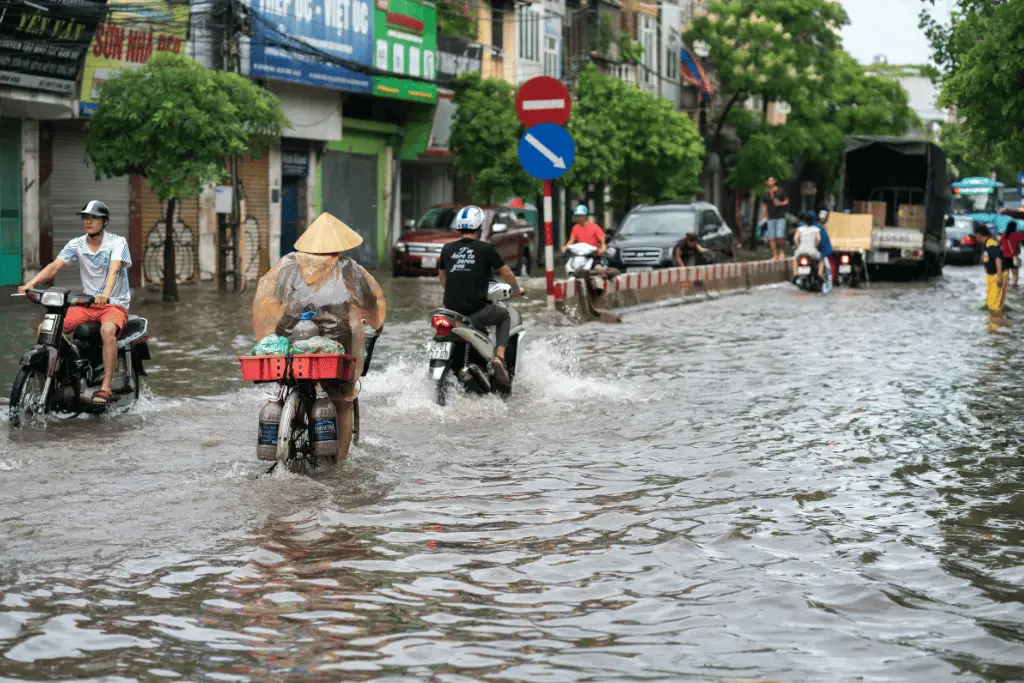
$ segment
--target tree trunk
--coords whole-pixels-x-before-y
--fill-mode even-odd
[[[165,219],[165,235],[163,281],[163,300],[169,302],[178,301],[178,291],[176,273],[176,256],[173,233],[174,217],[177,200],[172,197],[167,204]]]

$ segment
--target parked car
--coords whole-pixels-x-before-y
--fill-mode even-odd
[[[973,220],[965,216],[954,216],[952,225],[947,224],[946,233],[947,239],[945,260],[947,264],[962,265],[978,265],[981,260],[981,251],[973,235]]]
[[[460,236],[455,227],[457,213],[468,204],[455,203],[432,206],[417,222],[408,224],[400,239],[394,246],[393,275],[436,275],[438,271],[438,259],[444,244],[457,240]],[[520,275],[528,275],[537,242],[537,210],[529,205],[525,208],[512,208],[505,206],[481,205],[486,215],[485,225],[481,238],[494,244],[503,261]]]
[[[673,248],[689,232],[697,233],[705,247],[713,252],[714,260],[718,262],[734,259],[734,238],[732,229],[727,225],[714,205],[704,202],[663,201],[650,205],[640,205],[627,214],[608,243],[607,257],[610,266],[622,270],[642,270],[673,266]]]

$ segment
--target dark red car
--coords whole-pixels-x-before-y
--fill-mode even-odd
[[[403,275],[436,275],[438,271],[438,259],[444,244],[459,239],[460,234],[454,227],[456,214],[468,204],[462,203],[435,205],[428,210],[419,221],[404,232],[394,248],[393,273],[396,277]],[[537,231],[536,224],[538,213],[535,207],[527,204],[524,209],[505,206],[482,205],[486,217],[481,239],[492,243],[505,263],[520,275],[528,275],[532,264],[532,259],[536,258]]]

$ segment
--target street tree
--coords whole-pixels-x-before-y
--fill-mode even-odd
[[[696,127],[690,118],[675,111],[669,102],[600,72],[594,65],[589,65],[581,72],[577,89],[577,99],[567,126],[576,143],[576,161],[562,182],[568,187],[578,190],[611,186],[613,205],[622,212],[638,203],[691,196],[698,190],[704,146]]]
[[[1024,88],[1024,43],[1020,38],[1024,31],[1024,3],[993,0],[961,0],[948,25],[943,26],[923,20],[941,70],[941,104],[955,109],[961,121],[963,136],[974,154],[992,157],[1003,157],[1015,165],[1024,162]]]
[[[821,85],[824,74],[831,71],[833,61],[841,49],[841,40],[835,31],[849,20],[840,3],[822,0],[715,0],[709,4],[707,13],[694,19],[685,35],[687,42],[704,41],[711,48],[707,62],[720,91],[727,98],[711,107],[709,124],[712,132],[709,144],[710,151],[721,154],[723,132],[734,109],[752,97],[760,99],[763,112],[770,101],[788,101]]]
[[[474,202],[484,203],[513,196],[537,196],[539,184],[522,170],[517,157],[518,144],[522,131],[515,109],[515,89],[509,83],[495,79],[483,79],[477,74],[461,74],[455,86],[454,101],[458,106],[453,123],[449,144],[453,157],[453,167],[460,174],[471,179],[470,193]]]
[[[262,152],[282,131],[288,122],[276,97],[247,79],[232,73],[209,70],[188,58],[170,53],[158,53],[142,68],[123,71],[103,84],[98,102],[99,108],[89,125],[87,152],[99,178],[133,174],[143,176],[162,202],[166,202],[163,291],[164,301],[178,300],[173,228],[173,221],[177,200],[200,193],[207,184],[221,180],[225,174],[225,160],[231,156]]]

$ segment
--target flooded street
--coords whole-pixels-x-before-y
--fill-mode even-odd
[[[188,291],[176,306],[149,299],[132,310],[149,318],[153,359],[144,403],[128,416],[55,422],[13,433],[0,424],[0,678],[23,680],[718,681],[751,678],[791,681],[1024,681],[1024,449],[1022,326],[992,329],[980,309],[985,286],[980,268],[948,269],[945,279],[921,283],[876,283],[871,290],[811,297],[784,286],[687,306],[630,313],[619,326],[547,327],[537,322],[542,290],[522,309],[530,326],[520,384],[509,402],[460,396],[444,409],[435,406],[422,355],[428,309],[440,298],[436,282],[384,281],[391,311],[362,392],[363,444],[328,477],[313,479],[280,473],[263,478],[254,454],[257,413],[270,390],[242,383],[235,356],[251,348],[250,297]],[[0,394],[5,395],[42,309],[4,296],[0,306]],[[1024,320],[1024,293],[1013,292],[1009,317]]]

